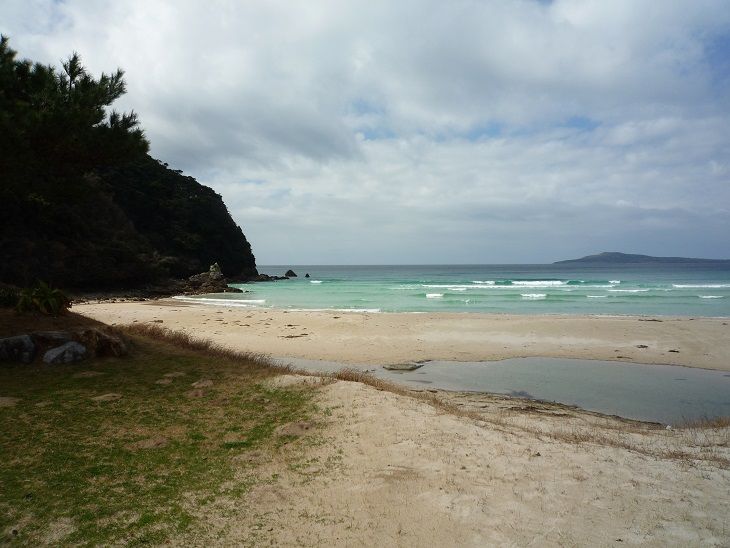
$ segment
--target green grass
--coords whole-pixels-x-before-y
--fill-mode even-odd
[[[243,497],[257,480],[257,463],[268,461],[280,446],[297,438],[274,435],[278,425],[309,418],[314,409],[311,388],[273,388],[264,381],[276,373],[255,361],[217,356],[136,336],[133,354],[123,359],[111,358],[65,366],[0,366],[0,396],[22,398],[14,407],[0,408],[0,544],[35,545],[158,544],[186,533],[196,521],[196,510],[220,497]],[[191,383],[206,378],[215,383],[200,397],[190,397]],[[97,403],[90,398],[107,393],[121,393],[122,399]],[[169,385],[155,384],[165,373],[184,372]],[[87,370],[104,372],[99,376],[79,379],[75,374]],[[157,440],[157,445],[146,449],[138,444]],[[253,458],[235,459],[248,452]]]

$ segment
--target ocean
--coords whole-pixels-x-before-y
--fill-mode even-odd
[[[575,265],[380,265],[376,266],[298,265],[272,265],[259,267],[259,272],[282,276],[290,267],[299,275],[296,279],[237,285],[247,293],[207,295],[191,297],[197,302],[215,305],[295,309],[385,312],[441,312],[541,314],[669,315],[673,316],[730,317],[730,265],[688,264]]]

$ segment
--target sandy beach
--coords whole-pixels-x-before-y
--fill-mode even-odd
[[[274,385],[308,384],[316,391],[319,413],[296,456],[279,455],[263,472],[277,481],[261,482],[243,499],[222,500],[204,511],[205,526],[195,539],[180,539],[180,544],[237,544],[244,540],[275,545],[524,546],[608,546],[640,544],[650,546],[726,546],[730,539],[725,518],[730,511],[728,426],[667,429],[661,426],[609,417],[566,406],[484,394],[421,392],[308,376],[286,375],[273,380]],[[395,363],[420,359],[479,360],[524,356],[575,357],[671,364],[730,370],[730,325],[723,319],[338,313],[209,307],[166,301],[83,304],[74,306],[74,311],[111,324],[150,323],[187,332],[237,349],[285,357],[333,360],[355,364]],[[241,478],[250,472],[245,462],[241,464]]]
[[[354,365],[380,365],[426,360],[474,361],[536,356],[612,360],[652,364],[668,364],[730,371],[730,319],[700,318],[522,315],[383,313],[312,311],[290,311],[275,309],[222,307],[191,304],[172,299],[156,301],[77,304],[72,310],[109,324],[156,322],[170,329],[184,331],[236,349],[267,354],[274,357],[336,361]]]

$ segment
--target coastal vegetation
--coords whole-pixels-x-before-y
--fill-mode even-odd
[[[281,373],[257,355],[232,352],[149,327],[120,331],[132,349],[128,357],[96,358],[74,365],[4,365],[0,370],[1,457],[0,462],[0,544],[14,541],[24,545],[61,545],[160,544],[183,535],[188,540],[205,531],[205,509],[218,508],[233,500],[236,505],[246,504],[246,494],[254,485],[277,481],[265,465],[275,458],[281,463],[296,462],[304,440],[292,426],[311,419],[316,414],[311,389],[277,386],[270,381]],[[70,314],[64,325],[96,322]],[[0,330],[18,330],[12,323],[0,322]]]
[[[0,280],[25,287],[40,279],[59,287],[89,290],[133,287],[170,278],[184,278],[208,269],[209,265],[217,261],[225,275],[247,280],[257,274],[251,247],[216,192],[149,156],[149,144],[134,112],[120,113],[110,107],[126,90],[123,71],[93,76],[85,69],[78,54],[72,54],[60,69],[18,58],[5,36],[0,42],[0,171],[3,175],[0,196]]]

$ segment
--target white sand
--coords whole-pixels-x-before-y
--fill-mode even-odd
[[[391,364],[423,359],[473,361],[535,356],[631,361],[641,363],[671,364],[725,370],[730,370],[730,319],[653,318],[590,316],[544,316],[457,314],[358,313],[287,311],[272,309],[250,309],[192,305],[170,299],[160,301],[74,305],[73,310],[107,323],[116,324],[158,321],[165,327],[188,332],[234,348],[275,356],[337,361],[353,364]]]

